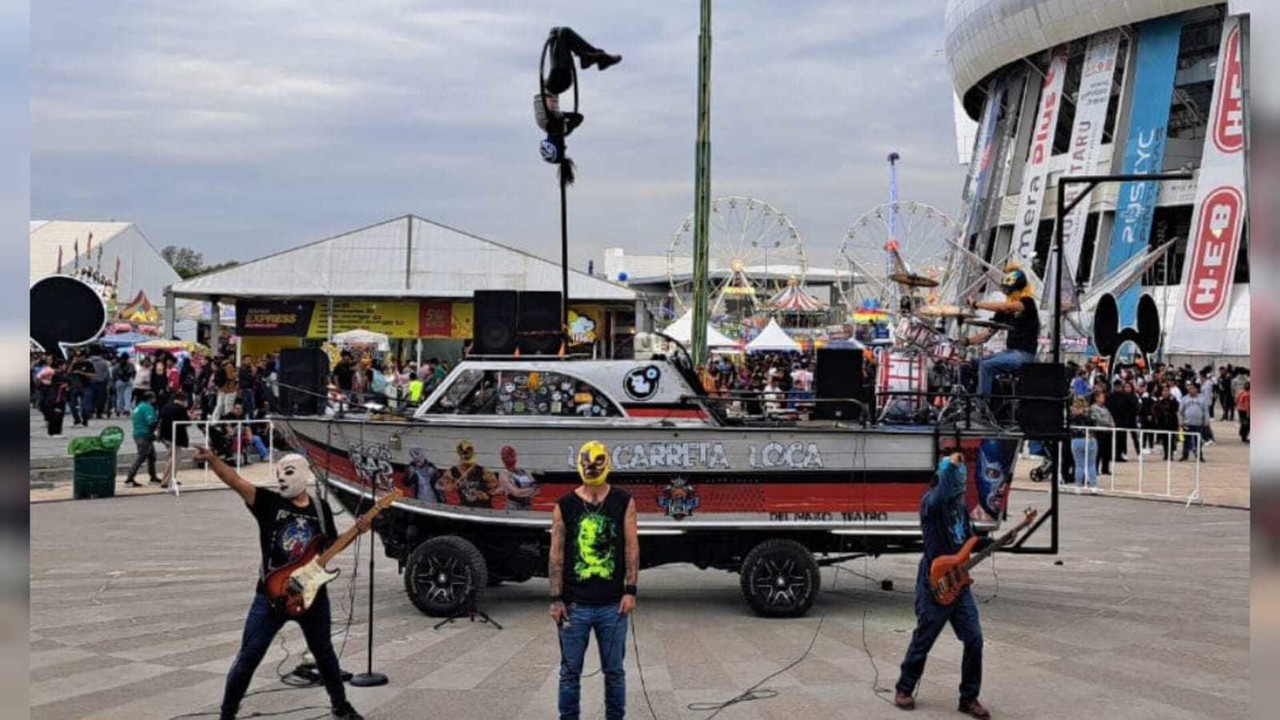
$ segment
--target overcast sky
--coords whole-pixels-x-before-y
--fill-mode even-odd
[[[32,218],[135,221],[155,245],[190,245],[211,261],[246,260],[409,212],[549,257],[558,255],[558,209],[554,168],[541,162],[531,107],[539,52],[550,25],[568,25],[625,61],[605,72],[581,72],[581,109],[588,119],[568,141],[580,175],[570,197],[572,258],[580,269],[607,245],[660,254],[693,204],[698,14],[697,0],[646,2],[412,2],[408,0],[212,0],[110,2],[44,0],[31,6]],[[724,0],[716,4],[712,74],[712,193],[759,196],[787,212],[805,239],[812,265],[830,266],[846,227],[862,212],[887,199],[887,152],[901,153],[901,195],[957,211],[964,171],[956,162],[950,82],[942,53],[943,3],[936,0],[774,2]]]

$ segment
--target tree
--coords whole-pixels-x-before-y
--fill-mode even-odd
[[[177,273],[184,280],[189,278],[232,267],[238,265],[238,261],[230,261],[206,266],[204,261],[203,254],[187,247],[179,247],[170,245],[163,248],[160,252],[161,256]]]
[[[183,279],[187,279],[201,273],[204,268],[204,260],[202,254],[190,248],[170,245],[164,247],[160,252],[162,257],[175,271]]]

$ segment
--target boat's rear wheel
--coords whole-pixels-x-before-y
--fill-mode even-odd
[[[413,603],[424,614],[435,617],[450,617],[464,613],[474,608],[488,583],[487,567],[482,553],[473,543],[459,536],[440,536],[424,541],[407,558],[404,576],[406,592]]]
[[[754,612],[764,617],[796,617],[804,614],[812,605],[819,590],[821,578],[818,566],[811,552],[803,544],[787,539],[770,539],[762,542],[750,551],[743,563],[740,573],[740,585],[745,600]]]

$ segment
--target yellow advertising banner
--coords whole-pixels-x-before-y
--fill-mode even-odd
[[[450,337],[454,339],[469,339],[473,336],[474,326],[474,305],[470,302],[453,302],[452,307],[450,330]]]
[[[359,329],[363,329],[385,334],[391,339],[402,339],[417,338],[419,330],[419,303],[415,301],[335,301],[333,305],[333,334]],[[327,303],[319,300],[312,315],[308,337],[326,337],[328,333],[327,322]]]

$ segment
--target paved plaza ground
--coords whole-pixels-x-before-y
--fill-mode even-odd
[[[1246,511],[1066,494],[1062,499],[1062,553],[1056,557],[1002,555],[976,572],[986,643],[984,699],[998,718],[1244,718],[1249,695],[1249,541]],[[256,577],[257,547],[254,522],[233,492],[223,491],[34,504],[31,509],[30,699],[33,718],[161,718],[215,711]],[[706,718],[686,705],[727,700],[799,657],[821,628],[806,660],[766,683],[778,696],[728,707],[718,718],[902,718],[886,701],[913,625],[911,588],[918,556],[849,561],[848,572],[824,569],[824,590],[809,617],[766,621],[747,612],[734,575],[679,566],[645,570],[635,623],[637,644],[627,654],[629,717]],[[438,630],[406,600],[394,564],[379,554],[374,659],[390,686],[350,690],[354,703],[371,718],[554,718],[558,651],[554,626],[546,616],[545,580],[491,589],[485,607],[506,629],[463,622]],[[922,684],[916,717],[953,717],[961,645],[948,633],[938,642]],[[322,689],[262,693],[246,699],[242,713],[307,709],[278,716],[287,720],[325,716]],[[262,665],[254,690],[279,690],[276,667],[292,668],[305,646],[297,629],[290,625]],[[357,672],[365,666],[367,587],[362,572],[342,664]],[[584,717],[602,716],[602,681],[598,675],[584,680]],[[335,615],[345,619],[349,585],[345,577],[334,586]],[[1016,492],[1013,507],[1048,504],[1044,493]],[[853,572],[895,583],[891,593]],[[354,557],[348,552],[341,563],[348,578]],[[645,701],[639,664],[654,713]]]

